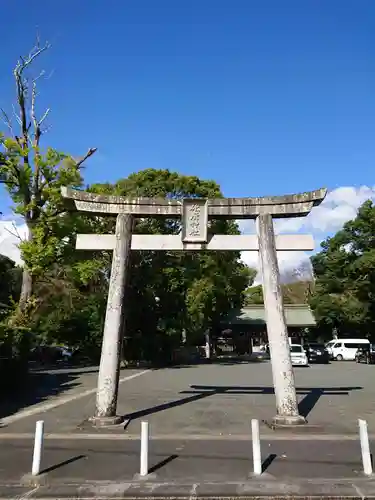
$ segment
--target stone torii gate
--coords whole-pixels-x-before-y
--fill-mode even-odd
[[[117,216],[115,234],[102,235],[92,234],[77,234],[76,249],[81,250],[113,250],[112,265],[105,321],[96,400],[96,412],[92,418],[93,424],[103,426],[121,423],[122,417],[117,415],[117,403],[121,345],[122,322],[127,273],[131,250],[159,250],[188,251],[211,250],[259,251],[263,280],[263,293],[277,411],[272,423],[282,426],[304,424],[306,420],[299,414],[280,284],[280,279],[276,251],[310,251],[314,249],[314,241],[311,235],[274,235],[273,218],[301,217],[308,215],[312,208],[322,202],[326,194],[326,189],[284,196],[253,198],[225,198],[213,199],[191,198],[179,200],[154,198],[142,198],[128,199],[124,197],[96,194],[63,187],[62,192],[67,208],[101,216]],[[180,235],[154,235],[132,234],[133,218],[154,217],[181,218],[182,230]],[[256,219],[258,235],[209,235],[209,218],[240,219]]]

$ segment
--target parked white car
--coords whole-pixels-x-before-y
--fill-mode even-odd
[[[307,355],[302,345],[298,344],[291,344],[290,346],[290,350],[292,365],[295,366],[305,366],[305,367],[309,365]]]
[[[329,353],[331,358],[339,361],[346,360],[355,360],[355,356],[358,349],[365,346],[370,344],[369,339],[335,339],[330,341],[326,344],[326,348]]]

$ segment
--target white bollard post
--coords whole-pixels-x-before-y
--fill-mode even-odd
[[[363,470],[365,475],[372,475],[372,469],[371,456],[369,442],[367,425],[367,421],[359,419],[358,422],[359,423],[360,439],[361,450],[363,466]]]
[[[36,422],[36,426],[34,444],[33,458],[32,467],[32,475],[35,476],[39,475],[41,466],[42,450],[43,446],[44,428],[44,421],[41,420]]]
[[[262,473],[261,451],[260,442],[259,422],[256,418],[251,420],[252,434],[252,438],[253,460],[253,469],[254,475],[261,475]]]
[[[141,424],[141,440],[140,463],[140,476],[143,477],[148,475],[148,456],[149,434],[149,426],[148,422],[144,421]]]

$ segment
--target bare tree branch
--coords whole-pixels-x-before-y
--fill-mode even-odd
[[[43,69],[37,77],[33,78],[31,82],[28,78],[23,76],[25,71],[37,57],[50,48],[51,44],[47,41],[42,47],[40,44],[39,34],[37,34],[36,44],[29,53],[27,57],[20,57],[14,70],[14,76],[16,81],[17,97],[20,112],[19,121],[21,129],[22,139],[17,139],[25,154],[23,160],[25,165],[29,165],[29,156],[27,148],[32,144],[34,151],[34,175],[32,185],[25,187],[27,190],[25,200],[27,204],[34,199],[37,203],[40,196],[39,181],[39,171],[40,165],[39,144],[42,133],[41,128],[41,124],[46,118],[49,112],[49,108],[44,114],[40,120],[37,119],[36,114],[37,80],[46,74]],[[28,124],[27,105],[27,101],[29,97],[29,89],[31,86],[31,109],[29,115],[31,120]],[[33,137],[30,136],[30,129],[33,123],[34,129]],[[33,211],[29,214],[31,219],[33,219]]]
[[[47,109],[41,118],[40,117],[38,124],[39,122],[39,127],[41,126],[43,122],[47,117],[50,111],[50,108],[47,108]],[[42,130],[41,133],[43,133]]]
[[[40,119],[37,120],[35,107],[37,94],[36,87],[36,80],[34,80],[32,84],[31,108],[31,113],[30,111],[31,116],[34,126],[34,139],[33,143],[34,147],[38,147],[39,145],[40,138],[42,134],[41,125],[48,115],[50,111],[50,108],[48,108]]]
[[[13,136],[13,129],[11,119],[8,114],[7,114],[3,108],[0,108],[2,116],[2,119],[3,123],[7,126],[10,131],[10,132]]]
[[[40,176],[40,156],[39,147],[40,139],[42,135],[42,131],[41,126],[43,122],[47,117],[50,111],[50,108],[48,108],[40,119],[37,119],[36,115],[36,111],[35,107],[37,94],[37,88],[36,81],[45,73],[42,71],[39,76],[34,79],[32,83],[31,108],[30,112],[32,121],[34,126],[34,132],[33,143],[35,159],[34,164],[34,174],[32,190],[32,197],[36,202],[39,207],[41,195]]]
[[[17,227],[14,222],[12,222],[12,226],[15,231],[15,233],[13,233],[10,229],[5,226],[4,229],[11,235],[17,238],[21,241],[22,241],[22,239],[18,231]]]
[[[45,70],[41,70],[41,71],[37,77],[33,78],[33,82],[35,82],[45,75]]]
[[[40,46],[40,41],[38,35],[37,37],[37,42],[35,47],[31,50],[26,58],[20,57],[20,59],[17,63],[14,73],[18,73],[19,76],[21,76],[24,70],[42,53],[47,50],[51,47],[51,45],[48,41],[42,46]]]
[[[22,123],[21,119],[17,113],[15,109],[14,103],[13,105],[12,103],[13,114],[17,121],[20,126],[22,126]]]
[[[40,35],[37,27],[36,32],[36,46],[39,47],[40,47]]]
[[[23,140],[23,146],[24,150],[28,147],[30,140],[28,134],[30,127],[27,122],[26,100],[28,96],[29,80],[23,76],[24,72],[37,57],[45,51],[50,48],[51,44],[47,41],[43,46],[40,46],[39,34],[37,38],[36,44],[26,57],[20,57],[13,72],[16,81],[17,95],[17,99],[20,110],[19,122],[21,127]],[[34,118],[35,116],[35,109],[36,87],[35,82],[46,72],[42,71],[37,77],[33,79],[32,86],[32,108],[34,105]],[[25,163],[29,162],[27,154],[24,159]]]
[[[31,106],[31,112],[30,112],[32,120],[34,124],[34,128],[36,131],[38,127],[35,110],[36,92],[36,83],[34,80],[32,86]]]
[[[87,152],[81,159],[77,160],[76,161],[76,167],[79,168],[81,167],[83,163],[97,151],[97,148],[90,148]]]

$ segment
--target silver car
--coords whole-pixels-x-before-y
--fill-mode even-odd
[[[309,364],[307,355],[302,345],[296,344],[292,344],[291,346],[290,344],[290,349],[292,364],[294,366],[308,366]]]

